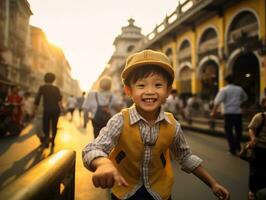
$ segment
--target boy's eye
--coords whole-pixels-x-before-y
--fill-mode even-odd
[[[160,83],[156,83],[155,86],[158,87],[162,87],[164,85]]]
[[[139,88],[143,88],[144,86],[144,84],[137,84],[136,86]]]

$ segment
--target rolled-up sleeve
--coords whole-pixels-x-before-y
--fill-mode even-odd
[[[252,119],[248,126],[248,129],[253,129],[251,130],[256,131],[259,126],[262,122],[262,118],[261,118],[259,113],[257,113]]]
[[[118,113],[111,118],[107,124],[100,132],[99,136],[90,143],[83,149],[82,154],[83,163],[86,168],[92,171],[92,168],[90,167],[91,163],[95,158],[102,157],[108,157],[109,154],[114,147],[117,143],[119,136],[121,132],[121,129],[123,125],[123,117],[121,113]]]
[[[186,172],[189,173],[193,172],[202,162],[202,159],[195,155],[193,155],[191,150],[186,141],[182,130],[180,125],[178,124],[177,123],[174,141],[173,143],[170,147],[171,152],[174,157],[179,163],[181,165],[181,169]]]
[[[223,102],[225,98],[225,94],[224,89],[221,89],[216,96],[214,100],[214,104],[217,105]]]

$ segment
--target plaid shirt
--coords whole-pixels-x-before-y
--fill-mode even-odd
[[[128,198],[134,194],[143,184],[147,190],[156,200],[160,200],[161,198],[157,193],[151,190],[148,177],[149,173],[149,165],[151,158],[151,150],[152,146],[156,141],[158,137],[159,130],[159,126],[161,121],[165,120],[169,123],[171,123],[170,119],[166,116],[162,110],[160,112],[157,119],[152,127],[150,127],[145,119],[139,115],[135,107],[133,106],[129,109],[130,123],[131,125],[137,123],[139,124],[140,132],[142,140],[144,144],[151,144],[149,145],[144,145],[144,153],[141,166],[141,176],[138,184],[130,194],[127,194],[124,198]],[[118,141],[123,126],[124,120],[121,112],[112,117],[109,121],[106,127],[101,130],[99,136],[95,140],[90,143],[84,148],[82,154],[84,166],[90,170],[91,170],[90,165],[93,160],[98,157],[107,157],[111,151],[116,145]],[[174,140],[170,146],[170,150],[173,158],[177,160],[181,166],[181,169],[188,173],[192,172],[196,168],[201,164],[202,160],[198,157],[192,154],[190,148],[187,144],[184,137],[180,124],[177,121]]]

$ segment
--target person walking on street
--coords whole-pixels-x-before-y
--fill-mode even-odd
[[[13,121],[19,125],[23,126],[22,119],[23,115],[23,111],[22,109],[24,102],[23,95],[22,97],[19,93],[19,89],[17,85],[15,85],[11,87],[11,92],[7,97],[7,103],[12,106],[12,117]]]
[[[82,115],[82,110],[83,112],[82,106],[84,102],[85,98],[85,96],[86,92],[82,92],[82,95],[81,96],[77,98],[77,106],[78,108],[80,121],[81,121]]]
[[[151,50],[146,50],[133,54],[127,60],[126,65],[122,73],[122,77],[126,94],[132,98],[134,105],[129,108],[124,109],[110,119],[105,127],[101,129],[99,136],[84,148],[82,153],[84,166],[93,172],[92,179],[94,186],[104,188],[112,188],[111,192],[112,200],[126,199],[135,200],[170,200],[173,183],[173,174],[170,157],[170,152],[178,160],[184,171],[191,172],[210,187],[219,200],[228,200],[230,195],[228,191],[215,180],[202,166],[202,159],[192,153],[186,142],[179,123],[175,119],[171,113],[165,113],[161,107],[165,102],[171,90],[174,77],[174,71],[169,60],[165,54]]]
[[[60,114],[60,113],[63,109],[62,102],[62,98],[61,93],[58,87],[52,85],[56,77],[53,73],[46,73],[44,77],[44,80],[45,84],[39,87],[34,103],[34,109],[33,114],[34,116],[37,109],[37,108],[40,103],[41,98],[43,98],[43,131],[45,135],[45,137],[41,139],[41,141],[48,149],[49,145],[50,140],[52,147],[54,146],[54,141],[56,136],[57,130],[57,125]],[[52,135],[51,140],[50,137],[50,126],[51,124],[52,131]]]
[[[22,95],[20,95],[18,86],[16,85],[15,85],[11,87],[11,92],[7,97],[6,102],[9,107],[10,111],[10,115],[11,119],[9,125],[8,124],[8,129],[6,133],[6,135],[19,135],[24,127],[23,120],[23,110],[22,108],[24,104],[24,100]]]
[[[259,199],[257,196],[260,191],[264,189],[265,191],[266,187],[266,118],[266,101],[260,106],[263,110],[262,112],[258,112],[258,113],[254,115],[251,121],[248,126],[248,131],[249,137],[250,139],[248,143],[249,147],[253,149],[255,155],[254,157],[255,159],[249,162],[249,200]],[[265,192],[264,194],[264,200],[266,197]],[[256,196],[257,198],[254,197]]]
[[[84,122],[84,128],[86,128],[87,123],[90,118],[92,121],[93,129],[94,133],[94,137],[95,139],[98,135],[102,127],[106,125],[106,122],[101,123],[98,119],[105,116],[101,116],[95,120],[95,116],[97,112],[97,108],[100,107],[105,107],[106,110],[110,115],[111,116],[118,112],[121,108],[122,107],[122,103],[118,97],[111,92],[111,88],[112,84],[111,78],[107,76],[105,76],[100,79],[99,84],[99,91],[95,91],[89,92],[83,104],[84,113],[85,117]]]
[[[70,122],[72,122],[73,118],[73,116],[75,109],[77,105],[77,99],[72,95],[70,95],[67,100],[67,112],[71,113],[70,114]]]
[[[170,94],[166,100],[166,102],[163,106],[163,109],[167,112],[171,112],[177,120],[178,120],[181,115],[184,120],[185,118],[185,114],[183,108],[183,107],[180,100],[178,96],[178,91],[176,89],[172,89],[171,93]]]
[[[200,104],[196,94],[192,94],[188,99],[187,101],[186,110],[186,117],[188,124],[192,124],[193,120],[192,122],[193,115],[195,117],[199,112],[200,108]]]
[[[234,77],[231,75],[227,75],[225,78],[227,85],[220,90],[217,94],[214,100],[214,105],[212,110],[210,114],[212,118],[213,117],[215,116],[218,108],[221,103],[223,104],[224,112],[224,128],[227,138],[229,146],[229,152],[234,155],[238,152],[239,152],[241,148],[240,143],[242,135],[242,111],[241,107],[243,102],[245,102],[248,98],[246,93],[241,87],[234,84]],[[233,133],[233,129],[235,129],[235,134]]]

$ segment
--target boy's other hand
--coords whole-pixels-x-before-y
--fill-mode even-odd
[[[94,161],[96,161],[95,166],[96,164],[96,169],[92,177],[92,180],[95,187],[107,188],[111,188],[113,187],[115,183],[119,186],[123,186],[127,188],[128,184],[124,178],[110,160],[106,158],[99,158]]]
[[[228,190],[219,184],[215,184],[212,188],[213,192],[218,198],[220,200],[228,200],[230,199],[230,195],[228,191]]]

